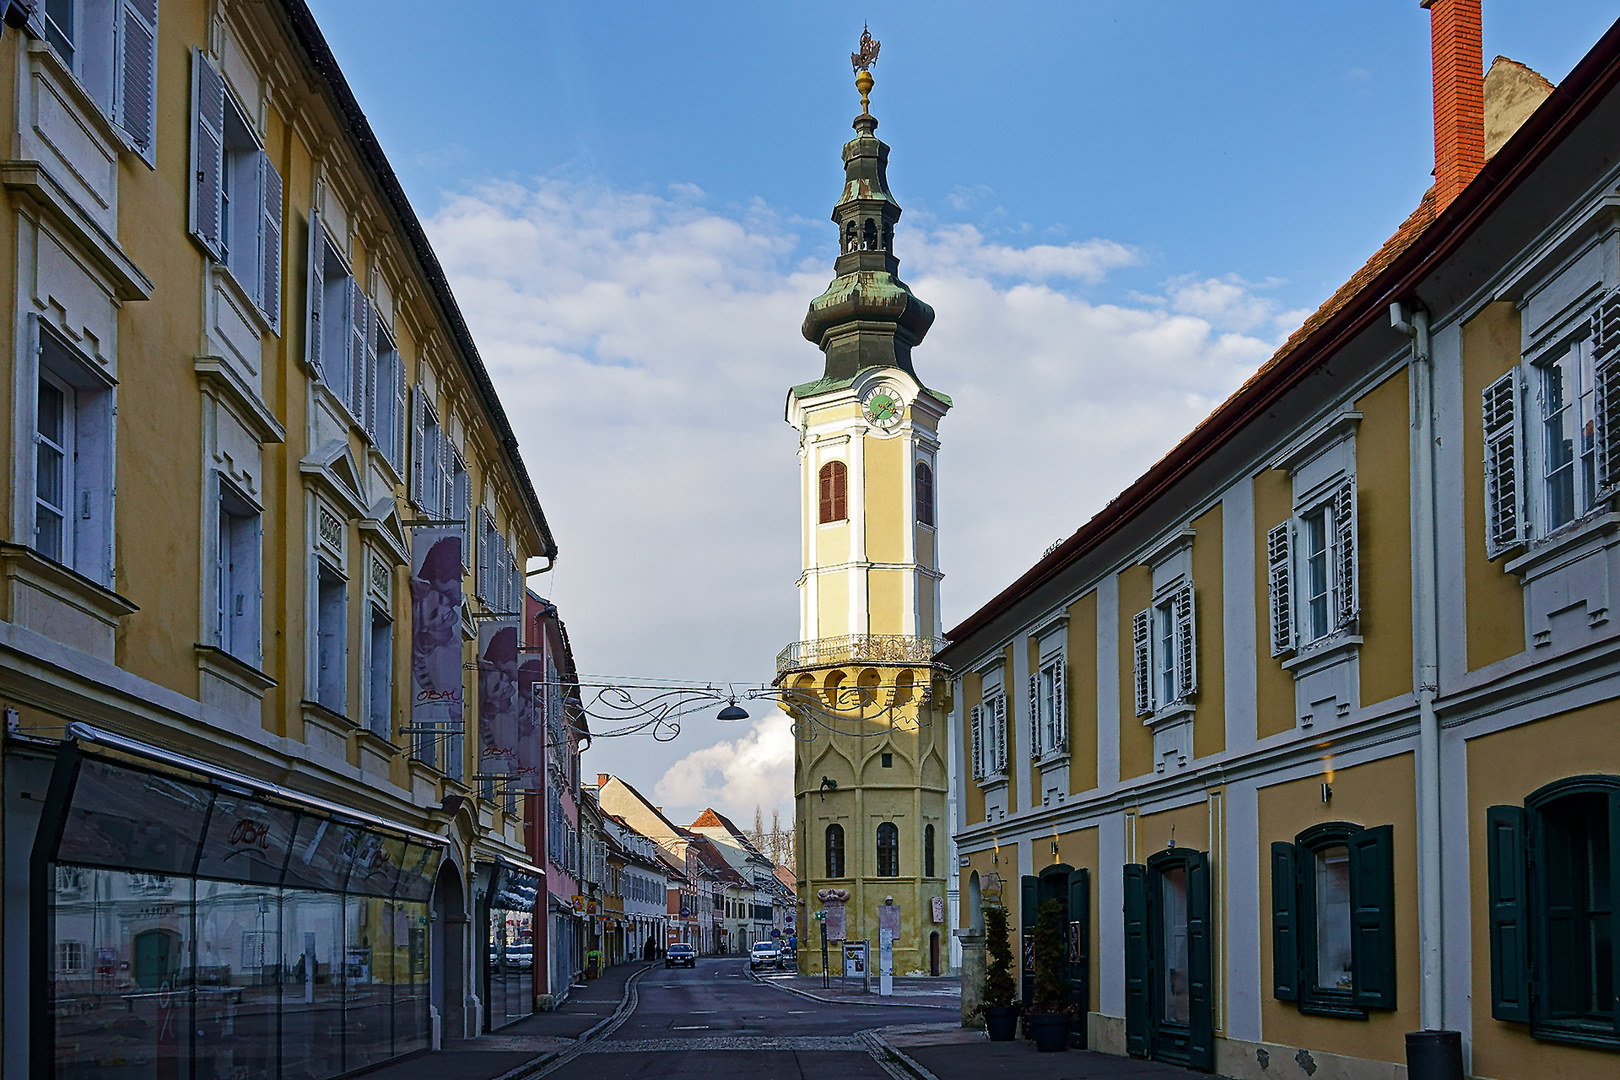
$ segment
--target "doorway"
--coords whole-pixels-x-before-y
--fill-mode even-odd
[[[1033,1002],[1033,933],[1040,905],[1048,900],[1058,900],[1066,909],[1066,937],[1068,948],[1069,1003],[1083,1018],[1089,1011],[1090,958],[1090,871],[1086,868],[1075,868],[1063,863],[1056,863],[1043,870],[1039,876],[1024,876],[1021,880],[1021,918],[1020,933],[1023,961],[1023,1002],[1026,1008]],[[1082,1022],[1076,1030],[1071,1030],[1071,1040],[1082,1048],[1086,1046],[1087,1024]]]
[[[442,1040],[462,1039],[468,1036],[463,1002],[468,992],[464,974],[465,937],[469,923],[461,874],[455,863],[446,857],[441,863],[431,902],[430,925],[431,929],[429,975],[430,1000],[441,1019]]]
[[[134,965],[134,980],[141,990],[169,990],[172,986],[179,969],[180,953],[178,934],[170,930],[154,929],[135,934],[133,941]]]
[[[1207,854],[1186,849],[1171,849],[1154,854],[1145,865],[1125,866],[1125,921],[1127,1050],[1132,1055],[1208,1071],[1213,1069],[1213,997],[1211,893]]]
[[[938,931],[932,931],[929,937],[930,976],[937,976],[941,975],[940,954],[940,935]]]

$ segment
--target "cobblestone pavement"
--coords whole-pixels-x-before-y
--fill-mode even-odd
[[[621,1040],[605,1040],[591,1045],[586,1052],[592,1054],[636,1053],[671,1051],[706,1051],[723,1050],[817,1052],[867,1052],[868,1044],[858,1036],[792,1037],[745,1036],[707,1037]]]

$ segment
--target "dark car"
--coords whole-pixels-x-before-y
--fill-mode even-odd
[[[669,946],[666,954],[665,963],[666,968],[672,968],[676,966],[683,966],[695,968],[696,952],[692,945],[685,943],[674,943]]]

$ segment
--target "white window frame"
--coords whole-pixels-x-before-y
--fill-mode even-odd
[[[1268,530],[1267,542],[1271,641],[1271,654],[1289,666],[1325,651],[1359,643],[1360,626],[1358,488],[1355,472],[1343,469],[1330,475],[1297,498],[1292,516]],[[1326,546],[1322,554],[1326,568],[1325,624],[1316,622],[1311,609],[1311,522],[1320,517]]]
[[[1042,763],[1053,757],[1066,756],[1068,752],[1068,707],[1065,682],[1066,654],[1061,647],[1056,651],[1042,655],[1035,671],[1030,675],[1031,749],[1037,763]]]
[[[1195,589],[1189,575],[1179,574],[1155,589],[1151,604],[1133,617],[1133,662],[1136,693],[1136,714],[1150,723],[1168,714],[1190,709],[1197,694]]]
[[[1563,342],[1541,352],[1528,366],[1532,376],[1531,394],[1535,406],[1537,434],[1530,442],[1534,465],[1535,533],[1548,538],[1578,523],[1602,507],[1604,502],[1597,476],[1596,415],[1597,410],[1596,369],[1591,338],[1582,336]],[[1570,513],[1564,520],[1553,520],[1552,478],[1547,470],[1553,458],[1549,435],[1550,379],[1566,359],[1576,382],[1573,397],[1557,411],[1574,417],[1571,460],[1562,467],[1569,469]],[[1590,445],[1581,445],[1588,432],[1592,433]]]
[[[20,543],[102,585],[110,588],[113,582],[115,430],[115,386],[100,367],[85,357],[65,336],[32,313],[28,318],[28,343],[19,364],[21,399],[15,402],[14,418],[26,443],[26,463],[12,472],[19,488],[14,506],[23,512],[14,525]],[[63,500],[62,542],[55,553],[43,551],[37,540],[39,428],[39,390],[42,380],[63,394],[65,422],[58,446],[65,451],[62,462]]]
[[[366,729],[385,741],[392,738],[394,675],[393,667],[394,621],[390,612],[374,600],[367,605],[370,616],[367,664],[368,670]]]
[[[155,166],[156,94],[156,48],[159,12],[157,0],[43,0],[32,11],[29,26],[35,37],[46,42],[123,140],[126,148],[138,154],[150,165]],[[51,10],[66,13],[66,28]]]
[[[312,562],[315,621],[312,628],[315,638],[314,658],[316,664],[314,686],[316,702],[333,713],[347,715],[348,691],[348,579],[341,569],[317,554]]]
[[[215,590],[214,644],[229,655],[255,668],[262,667],[262,510],[247,494],[223,476],[216,472]]]
[[[74,564],[74,533],[75,505],[78,501],[75,473],[77,401],[76,388],[41,364],[36,381],[34,439],[36,450],[33,463],[33,548],[42,555],[65,566]],[[60,403],[60,429],[55,439],[46,433],[44,395],[46,385],[58,394]],[[41,517],[55,517],[56,533],[54,542],[46,543],[41,538]],[[55,486],[61,495],[57,504],[40,492],[49,486]],[[56,462],[48,471],[43,465],[46,454],[54,455]],[[54,473],[55,485],[45,485],[42,481],[48,472]]]

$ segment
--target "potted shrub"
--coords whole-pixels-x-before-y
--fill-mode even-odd
[[[1067,1049],[1069,1018],[1068,952],[1066,938],[1066,913],[1063,903],[1050,898],[1039,906],[1034,936],[1034,983],[1030,1014],[1026,1020],[1026,1026],[1040,1053]]]
[[[1007,914],[1003,907],[987,906],[984,913],[986,939],[987,963],[983,995],[983,1013],[990,1041],[1011,1041],[1015,1036],[1018,1011],[1015,1001],[1016,985],[1013,973],[1013,958],[1010,944]]]

